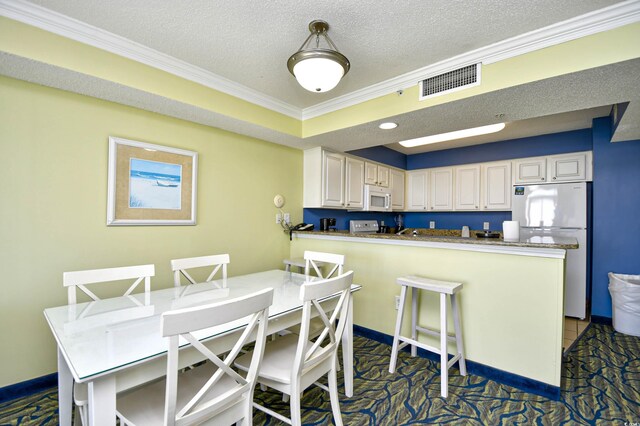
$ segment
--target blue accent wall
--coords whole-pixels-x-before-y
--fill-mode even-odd
[[[590,128],[572,131],[550,134],[471,146],[412,155],[407,157],[407,170],[449,166],[521,158],[558,154],[592,150],[592,133]]]
[[[373,220],[384,221],[386,226],[396,227],[394,219],[397,213],[369,212],[349,212],[345,210],[317,208],[304,208],[303,221],[306,223],[310,223],[315,225],[315,230],[319,230],[321,218],[336,218],[336,228],[339,230],[349,230],[349,220]]]
[[[413,212],[405,213],[405,227],[410,228],[428,228],[430,221],[436,221],[436,229],[461,229],[462,225],[467,225],[473,230],[482,230],[485,221],[490,223],[490,229],[496,231],[502,231],[502,222],[506,220],[511,220],[512,215],[510,211],[505,212],[443,212],[429,213]]]
[[[377,146],[368,148],[350,151],[347,153],[367,159],[389,165],[395,167],[405,169],[407,168],[407,155],[383,146]]]
[[[593,186],[593,258],[592,281],[592,316],[612,318],[611,298],[608,289],[608,273],[640,274],[640,219],[637,215],[640,211],[640,196],[638,192],[640,185],[640,140],[611,143],[611,121],[609,117],[593,119],[593,128],[594,179]]]

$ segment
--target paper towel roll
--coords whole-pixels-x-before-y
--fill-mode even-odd
[[[503,221],[503,237],[505,241],[519,241],[520,237],[519,236],[519,230],[520,228],[519,221]]]

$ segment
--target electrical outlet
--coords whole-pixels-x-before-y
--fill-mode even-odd
[[[395,296],[395,310],[399,310],[400,304],[400,296]]]
[[[290,213],[284,213],[284,220],[285,224],[290,224],[291,222],[290,217]]]
[[[380,226],[384,226],[385,225],[385,221],[383,219],[380,223]]]
[[[483,230],[487,230],[487,232],[490,228],[490,223],[488,222],[483,222]]]
[[[277,215],[276,213],[276,224],[281,224],[282,220],[282,216],[279,212]]]
[[[429,228],[431,229],[435,229],[435,225],[436,227],[435,221],[430,221],[429,224]]]

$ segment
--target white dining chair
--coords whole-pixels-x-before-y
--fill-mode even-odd
[[[312,269],[319,278],[331,278],[336,271],[338,275],[342,275],[345,259],[344,255],[330,253],[310,251],[304,251],[305,267],[305,275],[310,276]],[[331,269],[323,276],[321,265],[328,264]]]
[[[68,288],[68,305],[75,305],[77,302],[77,290],[81,290],[85,294],[92,300],[96,301],[100,299],[97,295],[86,287],[88,285],[102,283],[113,283],[119,281],[134,279],[133,283],[124,294],[124,296],[130,295],[141,282],[144,281],[144,286],[145,300],[148,300],[150,289],[150,278],[155,276],[155,266],[152,264],[144,265],[88,270],[68,272],[63,272],[63,286]],[[88,425],[88,392],[86,384],[74,383],[73,394],[76,407],[75,424],[79,424]]]
[[[252,425],[253,409],[252,403],[256,379],[264,351],[268,318],[268,311],[273,299],[273,289],[269,288],[258,292],[218,303],[166,312],[162,316],[162,335],[168,339],[167,374],[165,378],[123,393],[117,397],[116,410],[120,424],[128,426],[190,424],[230,425],[237,422],[247,425]],[[195,337],[193,332],[239,320],[249,316],[248,324],[231,350],[222,360]],[[179,369],[179,348],[183,339],[210,361],[190,370],[183,371]],[[255,334],[255,346],[247,365],[248,374],[244,377],[231,368],[243,345],[250,342]]]
[[[205,281],[208,282],[212,281],[217,272],[220,270],[222,271],[222,279],[226,281],[227,275],[227,266],[230,262],[230,258],[229,254],[221,254],[219,255],[213,255],[197,257],[177,259],[171,260],[171,267],[174,274],[174,286],[179,287],[181,286],[181,276],[185,277],[189,284],[195,284],[198,282],[186,271],[189,269],[199,268],[212,266],[213,270]]]
[[[353,270],[337,277],[313,282],[306,282],[301,286],[300,295],[303,305],[300,335],[289,334],[267,343],[257,382],[289,395],[290,407],[290,419],[260,404],[254,403],[255,407],[284,422],[296,426],[301,426],[301,396],[304,390],[314,383],[329,392],[335,425],[342,426],[337,384],[337,362],[338,346],[347,325],[347,314],[351,301],[350,287],[353,279]],[[309,341],[310,324],[313,311],[317,311],[324,325],[324,329],[315,341]],[[328,316],[318,301],[335,294],[339,298],[331,316]],[[250,360],[253,355],[250,352],[238,358],[235,364],[241,370],[250,371]],[[324,375],[328,375],[328,387],[316,382]]]

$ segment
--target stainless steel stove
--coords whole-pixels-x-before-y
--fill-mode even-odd
[[[373,234],[379,232],[379,223],[375,220],[350,220],[350,233],[367,234]]]

